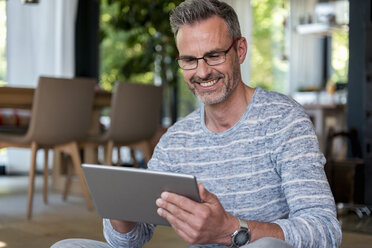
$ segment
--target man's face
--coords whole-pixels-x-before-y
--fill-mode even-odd
[[[213,66],[208,65],[202,58],[198,62],[198,68],[190,70],[183,70],[184,79],[191,91],[205,104],[215,104],[223,102],[231,93],[236,87],[241,79],[240,70],[240,65],[236,50],[233,47],[226,55],[226,61],[221,64]],[[185,25],[180,28],[176,38],[176,41],[180,57],[194,57],[198,58],[203,56],[208,53],[215,51],[225,51],[230,47],[233,41],[228,31],[227,26],[222,18],[215,16],[206,20],[190,25]]]

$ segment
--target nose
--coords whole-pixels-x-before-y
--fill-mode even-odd
[[[207,78],[207,77],[211,72],[212,69],[211,66],[208,65],[204,59],[200,59],[198,62],[198,67],[196,69],[196,75],[201,78]]]

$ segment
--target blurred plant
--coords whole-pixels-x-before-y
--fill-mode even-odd
[[[288,69],[287,57],[285,49],[285,22],[288,14],[289,4],[289,0],[251,0],[253,16],[253,27],[251,53],[251,85],[255,87],[260,87],[272,90],[283,92],[286,81],[286,73]]]
[[[341,30],[338,32],[333,33],[332,38],[332,67],[333,69],[331,78],[334,83],[347,83],[348,77],[348,68],[349,56],[348,41],[349,35],[348,30]]]
[[[177,50],[171,30],[169,22],[169,12],[183,1],[181,0],[101,0],[101,7],[100,33],[101,45],[101,85],[104,89],[111,90],[115,81],[133,81],[137,82],[161,84],[166,88],[170,88],[177,89],[178,67],[174,60],[177,55]],[[175,90],[172,94],[177,94]],[[169,106],[174,106],[173,103]]]

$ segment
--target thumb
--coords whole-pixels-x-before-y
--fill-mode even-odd
[[[207,190],[202,183],[200,183],[198,184],[199,194],[202,202],[210,202],[214,200],[214,195]]]

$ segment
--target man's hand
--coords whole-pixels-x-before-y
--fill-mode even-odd
[[[166,218],[178,235],[190,244],[210,244],[215,243],[227,245],[231,245],[231,234],[238,228],[239,224],[237,219],[225,211],[218,199],[215,195],[206,190],[203,184],[198,184],[199,192],[202,203],[195,202],[185,197],[172,193],[166,192],[162,193],[161,197],[155,202],[159,208],[157,213],[162,217]]]

